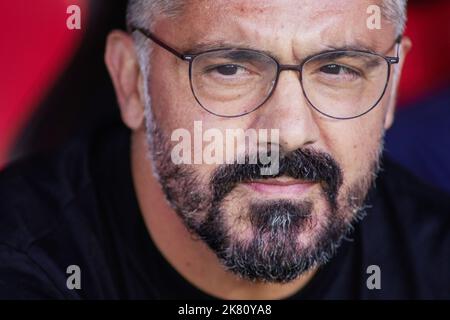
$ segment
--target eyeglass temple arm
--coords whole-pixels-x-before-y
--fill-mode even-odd
[[[150,32],[147,30],[141,28],[135,27],[131,27],[131,33],[137,31],[144,35],[146,37],[150,39],[164,49],[179,58],[183,60],[189,60],[192,58],[188,55],[185,55],[181,53],[169,46],[165,43],[156,37]]]
[[[396,57],[386,57],[389,63],[391,64],[395,64],[399,63],[400,59],[400,46],[402,39],[402,35],[401,35],[399,36],[398,36],[393,46],[397,45],[396,53]]]

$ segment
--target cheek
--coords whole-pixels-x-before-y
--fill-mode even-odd
[[[160,59],[159,55],[154,55],[148,85],[151,98],[153,116],[158,125],[166,131],[171,131],[180,128],[190,129],[193,125],[193,121],[199,121],[204,119],[206,113],[197,103],[191,91],[188,73],[188,63],[181,61],[169,59]]]
[[[384,130],[384,118],[381,114],[375,117],[375,113],[370,116],[363,117],[352,120],[335,123],[333,127],[327,130],[326,136],[331,138],[326,139],[329,149],[342,168],[344,176],[344,182],[348,184],[354,182],[362,176],[368,174],[371,169],[374,162],[377,158],[380,148]]]

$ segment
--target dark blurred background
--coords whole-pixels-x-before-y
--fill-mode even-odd
[[[0,2],[0,44],[0,168],[17,159],[33,153],[56,147],[81,130],[107,122],[119,121],[119,114],[114,92],[103,61],[103,55],[107,33],[114,28],[124,28],[126,0],[16,0]],[[409,0],[409,19],[406,34],[412,39],[414,47],[407,61],[401,84],[397,117],[394,127],[388,132],[386,149],[389,155],[427,181],[450,192],[450,0]],[[81,8],[81,30],[68,30],[66,26],[67,6],[75,4]]]

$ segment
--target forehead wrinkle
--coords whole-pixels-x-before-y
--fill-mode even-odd
[[[282,62],[289,63],[325,49],[353,46],[356,42],[358,47],[362,47],[358,42],[362,43],[366,47],[377,48],[372,37],[369,43],[364,35],[360,35],[352,28],[336,28],[336,23],[342,21],[342,16],[348,13],[348,6],[351,1],[344,1],[344,7],[336,6],[335,1],[329,1],[321,2],[321,6],[314,5],[314,2],[300,1],[302,5],[292,9],[306,11],[308,15],[302,15],[303,21],[276,19],[277,11],[286,9],[282,4],[283,0],[278,2],[261,0],[256,4],[252,1],[233,0],[223,1],[210,1],[202,0],[190,9],[198,12],[199,8],[207,9],[206,21],[210,21],[208,29],[198,29],[196,36],[192,37],[191,47],[187,42],[185,52],[189,50],[193,53],[210,49],[227,47],[246,48],[262,51],[270,51],[270,55]],[[223,32],[225,27],[227,32]],[[381,49],[385,49],[383,45]]]
[[[233,17],[231,23],[227,24],[227,33],[223,33],[223,27],[211,27],[207,32],[198,33],[192,45],[187,47],[187,50],[195,53],[212,49],[223,48],[243,48],[261,51],[277,58],[276,52],[270,49],[268,45],[274,37],[277,37],[277,33],[273,32],[273,28],[267,28],[264,23],[261,27],[261,19],[255,22],[253,19],[245,19]],[[266,28],[268,32],[265,32]]]
[[[317,7],[317,3],[304,1],[301,2],[302,6],[293,9],[294,11],[299,10],[308,12],[308,16],[302,16],[303,20],[308,20],[301,23],[295,20],[281,21],[273,18],[277,11],[281,10],[281,15],[286,8],[282,6],[282,0],[274,5],[272,0],[272,5],[267,4],[271,1],[262,2],[257,5],[253,2],[241,1],[233,1],[228,6],[237,11],[237,14],[233,14],[233,27],[237,28],[236,34],[241,35],[243,39],[248,39],[250,43],[256,43],[268,50],[271,45],[273,45],[272,56],[278,56],[283,55],[285,59],[294,59],[298,60],[312,54],[335,47],[339,48],[349,46],[359,47],[363,49],[369,46],[355,38],[355,32],[346,28],[344,35],[336,29],[336,20],[341,20],[343,15],[348,14],[348,7],[336,6],[335,1],[325,1],[322,6]],[[278,47],[284,53],[275,54],[273,50]],[[266,11],[270,11],[268,15],[260,14]],[[250,11],[249,15],[245,14]],[[261,7],[261,11],[257,9]]]
[[[343,38],[336,40],[323,40],[319,42],[315,41],[313,46],[309,46],[307,50],[303,49],[301,55],[295,53],[295,43],[298,39],[292,36],[291,40],[292,56],[297,61],[286,61],[286,63],[293,63],[298,62],[312,55],[321,53],[325,51],[336,50],[360,50],[372,52],[377,52],[377,42],[369,42],[355,37]],[[206,38],[190,46],[185,52],[191,54],[196,54],[210,50],[235,48],[255,50],[266,54],[276,59],[281,62],[283,60],[278,53],[278,51],[271,50],[261,45],[255,45],[246,40],[235,40],[222,38],[216,39],[213,38],[209,39]]]
[[[248,2],[244,1],[233,0],[229,0],[225,6],[226,10],[234,11],[234,13],[248,16],[264,14],[268,12],[273,12],[275,6],[273,4],[269,4],[268,1],[259,0],[257,7],[253,1]]]

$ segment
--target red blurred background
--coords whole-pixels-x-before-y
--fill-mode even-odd
[[[83,37],[83,30],[69,30],[66,26],[66,20],[68,16],[65,9],[71,4],[79,5],[84,19],[88,19],[87,0],[66,1],[44,0],[16,0],[14,1],[0,1],[0,10],[2,17],[0,24],[0,42],[2,46],[0,54],[0,166],[8,160],[9,152],[13,146],[14,142],[39,104],[50,91],[52,85],[66,68],[75,54]]]
[[[102,60],[105,36],[110,29],[124,26],[125,1],[87,0],[17,0],[0,2],[0,10],[2,14],[0,21],[0,167],[13,159],[20,157],[44,144],[54,145],[61,142],[77,124],[91,122],[109,112],[104,105],[115,106],[114,95]],[[400,108],[405,108],[442,88],[450,88],[450,0],[426,1],[410,1],[408,26],[406,33],[412,39],[414,47],[406,64],[400,90]],[[70,30],[66,28],[67,7],[73,4],[80,6],[82,15],[82,30]]]

